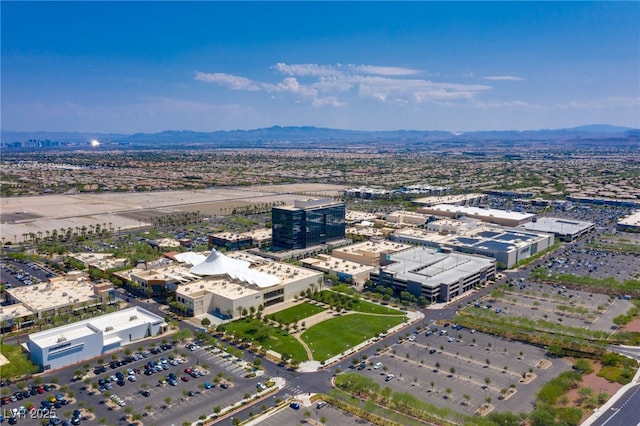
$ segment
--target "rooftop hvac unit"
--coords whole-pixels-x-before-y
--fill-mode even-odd
[[[130,316],[129,321],[133,321],[139,318],[135,315],[131,315],[133,316]]]

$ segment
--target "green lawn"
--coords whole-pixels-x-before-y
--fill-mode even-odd
[[[27,354],[22,351],[21,347],[16,345],[2,344],[0,348],[2,353],[11,363],[2,366],[1,368],[2,374],[1,375],[2,379],[6,379],[25,375],[34,373],[38,371],[38,368],[32,363]]]
[[[327,309],[312,304],[307,302],[299,304],[278,312],[273,315],[273,318],[278,322],[282,324],[291,324],[303,320],[303,319],[324,311]]]
[[[304,347],[293,337],[286,332],[279,329],[266,325],[260,320],[245,318],[246,319],[237,320],[225,325],[227,333],[235,333],[236,338],[249,339],[259,342],[263,349],[268,350],[272,350],[281,354],[285,353],[291,355],[292,359],[305,362],[308,358]]]
[[[348,349],[391,328],[392,327],[401,323],[407,318],[403,316],[376,316],[360,314],[351,314],[330,319],[313,326],[303,333],[301,337],[311,349],[315,360],[324,361],[343,352]]]
[[[399,310],[376,304],[361,300],[358,300],[351,308],[351,310],[366,313],[378,314],[387,315],[405,315],[405,313]]]

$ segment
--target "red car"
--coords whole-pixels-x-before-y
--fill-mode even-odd
[[[182,376],[181,379],[182,381],[187,382],[189,381],[189,378],[186,376]]]
[[[37,390],[38,394],[42,394],[46,391],[45,390],[43,386],[38,386],[36,390]]]
[[[184,373],[189,374],[191,374],[192,370],[191,368],[185,368]]]

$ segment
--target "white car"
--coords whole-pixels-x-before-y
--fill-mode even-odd
[[[388,374],[385,379],[387,381],[389,381],[395,378],[395,375],[393,374]]]
[[[455,338],[453,337],[449,337],[448,340],[448,342],[454,342],[455,340]]]
[[[416,340],[416,336],[415,335],[411,335],[408,340],[412,342]]]
[[[376,370],[381,368],[382,367],[382,363],[380,362],[379,362],[375,364],[373,368]]]

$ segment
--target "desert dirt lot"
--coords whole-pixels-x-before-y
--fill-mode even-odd
[[[237,188],[218,188],[188,191],[164,191],[137,193],[120,193],[51,195],[2,198],[0,212],[0,235],[5,241],[22,242],[24,234],[42,232],[100,224],[108,224],[115,229],[127,229],[145,226],[147,218],[185,211],[198,211],[205,215],[228,215],[236,207],[247,205],[277,202],[292,204],[294,200],[315,197],[329,197],[341,195],[343,187],[336,185],[310,184],[294,184],[290,185]]]

